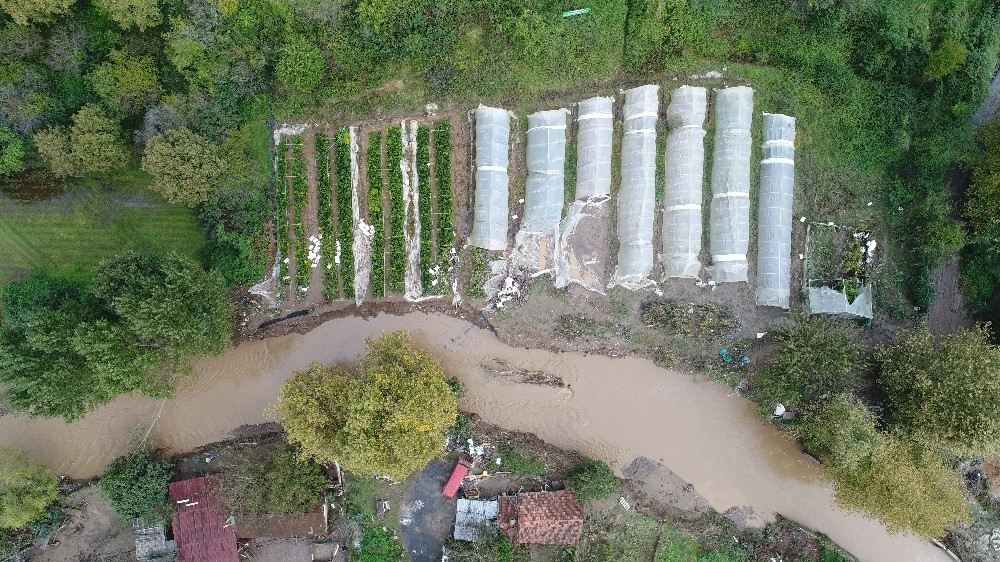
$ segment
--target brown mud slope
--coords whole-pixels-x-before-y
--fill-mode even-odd
[[[380,315],[372,319],[349,317],[327,322],[308,333],[246,342],[219,357],[196,361],[193,376],[181,381],[173,398],[163,402],[135,396],[120,397],[75,423],[10,416],[0,417],[0,444],[25,450],[59,472],[82,478],[98,474],[108,460],[126,451],[132,434],[143,434],[151,423],[150,446],[171,451],[183,451],[226,438],[234,428],[268,421],[267,411],[286,378],[314,362],[333,363],[353,360],[364,351],[364,339],[398,329],[410,330],[422,345],[434,351],[448,372],[457,376],[468,390],[460,405],[493,424],[515,431],[533,433],[550,444],[609,462],[620,472],[640,457],[656,460],[687,482],[719,512],[739,507],[753,523],[780,513],[828,536],[865,561],[938,561],[947,559],[934,546],[911,535],[889,535],[880,523],[836,507],[833,492],[820,467],[802,453],[797,443],[779,430],[759,419],[751,403],[723,386],[700,381],[689,373],[658,368],[647,359],[629,358],[615,359],[584,354],[514,349],[502,343],[492,333],[447,316],[416,313],[400,316]],[[554,373],[565,381],[567,388],[513,383],[484,373],[479,364],[496,357],[517,367]]]

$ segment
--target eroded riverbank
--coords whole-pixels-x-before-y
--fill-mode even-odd
[[[124,396],[69,426],[57,420],[30,420],[10,415],[0,418],[0,443],[28,451],[59,472],[80,478],[97,475],[106,463],[148,433],[151,446],[177,453],[226,438],[237,426],[266,422],[266,411],[286,378],[314,361],[327,363],[352,360],[364,350],[364,338],[390,330],[409,329],[441,358],[449,372],[458,376],[468,388],[461,406],[500,426],[533,434],[554,445],[612,462],[619,471],[640,455],[658,461],[691,484],[719,511],[746,504],[763,517],[777,512],[824,533],[865,561],[946,561],[947,557],[928,543],[910,535],[889,535],[878,522],[837,508],[819,466],[799,451],[798,445],[775,428],[759,421],[750,403],[723,386],[697,381],[692,375],[655,367],[648,359],[614,358],[513,348],[500,342],[492,333],[450,316],[413,313],[401,316],[381,315],[371,319],[348,317],[330,321],[309,332],[243,343],[220,357],[197,362],[194,375],[182,381],[174,398],[166,401]],[[479,365],[497,358],[517,367],[543,371],[560,376],[569,385],[564,388],[516,383],[487,375]]]

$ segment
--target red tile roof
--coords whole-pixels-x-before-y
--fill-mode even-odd
[[[499,498],[500,511],[498,521],[501,532],[517,544],[549,544],[568,545],[575,544],[579,539],[583,528],[584,512],[573,491],[558,491],[556,492],[538,492],[522,493],[516,496],[503,496]]]
[[[450,498],[454,498],[465,477],[469,473],[470,465],[467,460],[462,459],[456,464],[450,477],[443,489],[443,496]]]
[[[213,477],[201,477],[169,483],[169,498],[175,510],[172,526],[178,552],[178,562],[239,562],[234,525],[226,526],[227,518],[221,497],[218,492],[218,480]]]

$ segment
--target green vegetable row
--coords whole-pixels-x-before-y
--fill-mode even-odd
[[[384,296],[384,288],[385,278],[384,274],[385,258],[384,233],[384,216],[382,206],[382,193],[381,132],[376,131],[369,134],[367,159],[368,199],[368,220],[373,226],[371,275],[370,279],[371,293],[372,298],[380,298]]]
[[[277,246],[277,285],[279,298],[283,299],[287,296],[288,278],[287,279],[288,267],[284,260],[288,257],[289,238],[288,234],[287,213],[288,201],[287,168],[286,158],[287,154],[287,146],[283,137],[279,142],[276,150],[275,177],[275,226]]]
[[[430,133],[427,127],[419,127],[417,133],[417,148],[416,152],[418,187],[418,214],[421,234],[419,250],[421,279],[423,290],[425,294],[431,293],[431,285],[432,277],[430,271],[434,264],[432,253],[433,230],[431,200],[429,156]]]
[[[317,172],[318,210],[318,223],[320,232],[321,244],[320,250],[324,281],[323,294],[325,299],[336,299],[339,293],[338,289],[337,270],[335,264],[336,248],[333,215],[330,169],[330,140],[325,133],[317,133],[315,137],[315,145]]]
[[[337,184],[337,192],[338,238],[340,242],[340,269],[344,293],[343,298],[354,298],[353,222],[350,156],[351,145],[349,132],[347,128],[341,128],[337,133],[336,172]]]
[[[296,137],[292,142],[293,159],[292,164],[294,207],[294,216],[296,272],[295,278],[296,296],[307,291],[310,279],[311,265],[308,256],[308,241],[305,234],[302,219],[306,206],[306,201],[308,197],[308,188],[306,180],[302,141],[302,137]]]
[[[436,124],[433,137],[435,150],[435,172],[437,184],[437,247],[439,263],[443,263],[447,260],[454,240],[453,211],[453,191],[451,169],[451,121],[444,121]]]
[[[390,203],[389,266],[387,274],[389,291],[400,293],[404,291],[406,263],[404,228],[404,204],[402,191],[403,181],[400,165],[402,158],[402,150],[401,131],[400,127],[393,127],[387,130],[387,159]]]

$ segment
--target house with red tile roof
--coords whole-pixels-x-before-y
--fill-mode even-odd
[[[582,532],[584,517],[583,509],[573,491],[565,491],[551,492],[531,492],[521,493],[515,496],[500,496],[499,501],[499,513],[498,522],[501,533],[517,544],[538,544],[571,545],[578,541]]]
[[[178,481],[169,483],[169,498],[175,510],[172,524],[178,555],[178,562],[239,562],[235,525],[229,524],[227,514],[219,490],[219,483],[217,478],[209,476]]]

